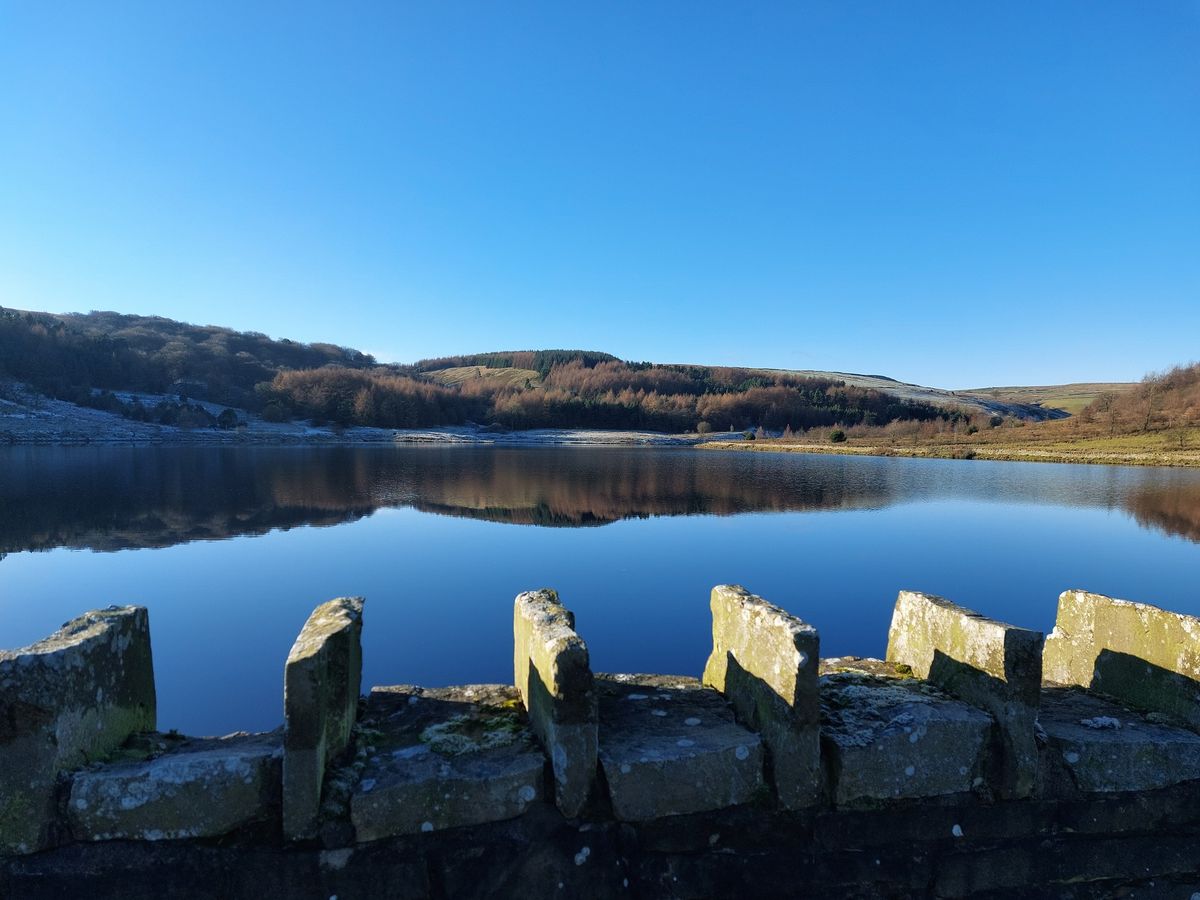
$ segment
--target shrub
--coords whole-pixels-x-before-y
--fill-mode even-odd
[[[847,440],[846,434],[843,430],[837,429],[831,432],[829,436],[830,443],[841,443]]]
[[[288,421],[289,417],[288,412],[280,403],[272,401],[266,404],[262,411],[262,418],[268,422],[278,423]]]

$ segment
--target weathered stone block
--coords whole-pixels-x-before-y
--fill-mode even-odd
[[[1037,776],[1037,750],[1034,738],[1042,676],[1043,633],[1004,624],[936,596],[901,590],[892,616],[886,660],[910,666],[916,676],[927,679],[953,695],[989,713],[995,720],[1003,747],[998,763],[996,791],[1003,798],[1028,797],[1034,792]]]
[[[114,750],[132,733],[155,729],[156,701],[147,610],[137,607],[111,607],[75,618],[49,638],[17,651],[0,651],[0,853],[28,853],[51,844],[51,827],[55,819],[54,787],[57,773],[77,768]]]
[[[603,675],[597,677],[600,716],[599,755],[616,819],[638,821],[715,810],[749,802],[763,789],[763,756],[760,738],[737,723],[725,698],[693,678],[657,675]]]
[[[283,833],[289,840],[315,836],[326,766],[347,748],[356,717],[361,684],[361,639],[363,598],[339,598],[318,606],[306,622],[291,649],[285,667],[284,705],[283,812]]]
[[[872,660],[853,660],[840,667],[841,660],[827,660],[820,682],[823,712],[822,735],[830,763],[833,801],[839,806],[878,801],[921,798],[968,792],[981,783],[992,724],[991,717],[966,703],[950,698],[928,683],[917,679],[886,674],[885,664]]]
[[[555,800],[562,813],[569,818],[580,814],[591,792],[597,768],[597,699],[586,645],[575,631],[573,614],[562,606],[555,591],[544,589],[517,595],[514,609],[514,680],[527,709],[531,726],[550,756],[555,783]]]
[[[760,734],[767,750],[778,799],[785,808],[796,809],[816,803],[820,792],[820,713],[818,695],[819,636],[815,628],[736,585],[719,585],[712,590],[713,649],[704,671],[703,682],[726,695],[739,721]]]
[[[167,752],[150,759],[109,764],[77,772],[71,782],[67,811],[73,835],[79,840],[157,840],[219,836],[278,814],[282,751],[281,735],[275,733],[186,740],[168,747]]]
[[[545,757],[536,744],[515,687],[497,685],[472,685],[437,689],[402,686],[373,688],[361,726],[369,744],[367,762],[351,797],[351,818],[359,842],[504,820],[520,815],[530,804],[544,799]]]
[[[1043,694],[1040,722],[1047,739],[1047,768],[1053,767],[1066,774],[1078,789],[1085,793],[1147,791],[1200,779],[1200,736],[1188,731],[1123,708],[1096,696],[1077,689],[1049,688]]]
[[[1200,619],[1155,607],[1072,589],[1060,595],[1055,627],[1046,642],[1043,667],[1046,680],[1055,684],[1076,685],[1103,692],[1125,703],[1174,716],[1194,728],[1200,728]]]

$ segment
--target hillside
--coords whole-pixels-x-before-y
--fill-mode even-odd
[[[847,384],[844,380],[749,369],[622,362],[606,355],[567,351],[522,351],[470,359],[423,361],[408,369],[355,370],[330,367],[280,372],[258,391],[271,417],[303,417],[311,420],[398,428],[478,422],[508,429],[569,428],[696,432],[799,429],[843,424],[880,424],[900,419],[923,421],[963,417],[963,412],[902,398],[888,392]]]
[[[540,385],[542,377],[537,370],[511,367],[459,366],[442,369],[431,370],[426,373],[430,378],[443,385],[449,386],[458,385],[472,379],[491,379],[500,387],[531,387]]]
[[[213,326],[195,326],[163,318],[99,312],[60,315],[0,308],[0,375],[27,383],[43,394],[60,399],[85,402],[93,390],[133,390],[159,394],[178,393],[231,406],[254,407],[256,385],[274,377],[279,371],[334,365],[353,368],[374,367],[376,360],[355,350],[327,344],[306,344]]]
[[[986,428],[960,421],[897,422],[881,427],[856,426],[846,429],[834,443],[828,430],[814,429],[782,439],[766,439],[747,444],[714,443],[708,447],[872,455],[1143,465],[1200,466],[1200,363],[1145,377],[1137,384],[1097,384],[1062,386],[1058,388],[996,389],[1027,397],[1069,397],[1071,387],[1079,399],[1094,391],[1095,397],[1071,417],[1037,423],[1018,419],[989,421]]]
[[[1069,413],[1050,404],[1044,404],[1035,396],[1022,396],[1019,388],[1006,389],[1008,394],[994,394],[991,390],[975,391],[954,391],[902,382],[885,376],[811,370],[785,370],[802,377],[835,378],[854,386],[880,391],[908,401],[931,404],[947,408],[959,408],[974,413],[1035,420],[1062,418]]]
[[[1103,391],[1079,413],[1082,421],[1111,435],[1160,431],[1200,425],[1200,363],[1174,367],[1162,373],[1150,375],[1124,391]]]
[[[270,423],[306,420],[318,425],[412,428],[482,424],[501,430],[561,428],[705,433],[756,430],[779,433],[831,427],[872,428],[899,422],[928,423],[942,430],[1001,417],[1044,418],[1057,413],[1017,397],[945,391],[872,375],[623,361],[608,353],[563,349],[505,351],[422,360],[412,365],[385,365],[356,350],[325,343],[306,344],[213,326],[197,326],[161,318],[102,312],[60,315],[0,309],[0,377],[53,399],[105,411],[148,425],[190,428],[233,428],[250,413]]]
[[[1110,383],[1077,383],[1048,386],[1019,386],[976,388],[953,392],[959,397],[968,397],[1038,408],[1051,412],[1057,411],[1071,415],[1076,415],[1101,396],[1108,393],[1125,393],[1136,387],[1135,383],[1124,382]],[[1062,418],[1050,414],[1049,418]]]

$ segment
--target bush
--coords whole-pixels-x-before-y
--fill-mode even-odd
[[[846,433],[842,430],[838,429],[832,431],[829,436],[830,443],[841,443],[847,440]]]
[[[697,424],[696,429],[697,433],[702,435],[711,433],[713,431],[713,427],[711,423],[707,421],[701,421]]]
[[[755,440],[756,437],[754,432],[747,430],[743,434],[744,439],[750,441]]]
[[[966,433],[969,435],[973,435],[979,432],[978,427],[973,424],[966,429]]]
[[[272,401],[266,404],[262,411],[262,417],[266,422],[279,423],[284,422],[290,419],[288,412],[280,403]]]

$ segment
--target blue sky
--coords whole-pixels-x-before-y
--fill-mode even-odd
[[[874,372],[946,387],[1132,378],[1200,354],[1200,3],[1183,2],[628,3],[0,3],[0,305],[59,311],[115,309],[357,346],[389,361],[500,348],[577,347],[607,350],[626,358]]]

